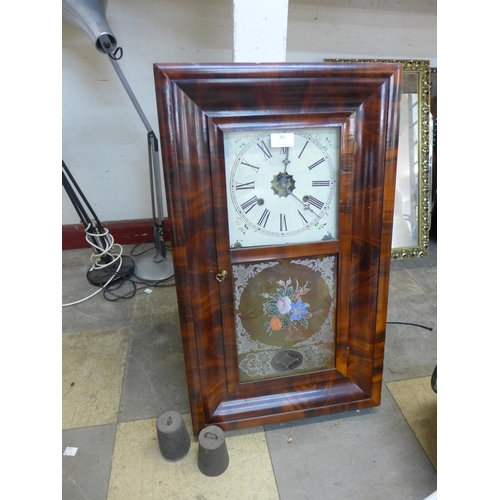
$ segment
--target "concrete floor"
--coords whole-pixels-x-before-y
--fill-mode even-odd
[[[388,324],[387,331],[382,403],[378,408],[226,433],[230,462],[228,469],[219,477],[205,477],[197,467],[197,442],[193,436],[189,454],[179,462],[167,462],[160,453],[156,435],[156,420],[163,411],[174,410],[182,414],[190,431],[189,407],[176,299],[175,287],[139,287],[132,299],[113,301],[106,300],[101,293],[79,304],[62,308],[62,365],[62,499],[67,500],[147,500],[162,499],[185,500],[253,499],[310,500],[423,500],[437,489],[436,429],[437,397],[431,388],[430,379],[437,357],[437,315],[436,242],[431,242],[430,257],[392,263],[388,321],[423,325],[433,330],[405,324]],[[86,279],[90,249],[62,252],[63,304],[79,300],[97,291]],[[130,255],[131,247],[125,247],[125,254]]]

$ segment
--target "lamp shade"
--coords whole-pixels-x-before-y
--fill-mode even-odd
[[[107,0],[62,0],[62,20],[67,23],[83,29],[90,38],[99,52],[104,53],[108,53],[116,48],[117,41],[106,19]],[[104,40],[110,43],[112,47],[103,47]]]

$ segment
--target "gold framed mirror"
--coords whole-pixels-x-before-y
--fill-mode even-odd
[[[325,58],[323,62],[373,62],[402,63],[404,67],[400,114],[400,126],[394,216],[392,250],[391,256],[394,260],[428,256],[431,215],[431,153],[432,121],[430,105],[431,90],[430,85],[430,62],[426,60],[413,60],[347,59]]]

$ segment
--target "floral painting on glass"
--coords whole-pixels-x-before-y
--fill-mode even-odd
[[[239,374],[241,381],[259,380],[335,368],[336,260],[336,256],[322,256],[313,259],[287,260],[233,265],[235,300],[235,311]]]

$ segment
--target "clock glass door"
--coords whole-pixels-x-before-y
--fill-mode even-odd
[[[238,382],[257,381],[334,369],[336,365],[336,329],[338,256],[333,251],[338,248],[339,232],[339,183],[341,126],[291,127],[281,129],[249,128],[245,130],[225,130],[223,134],[227,216],[232,272],[234,315],[229,315],[236,337]]]

